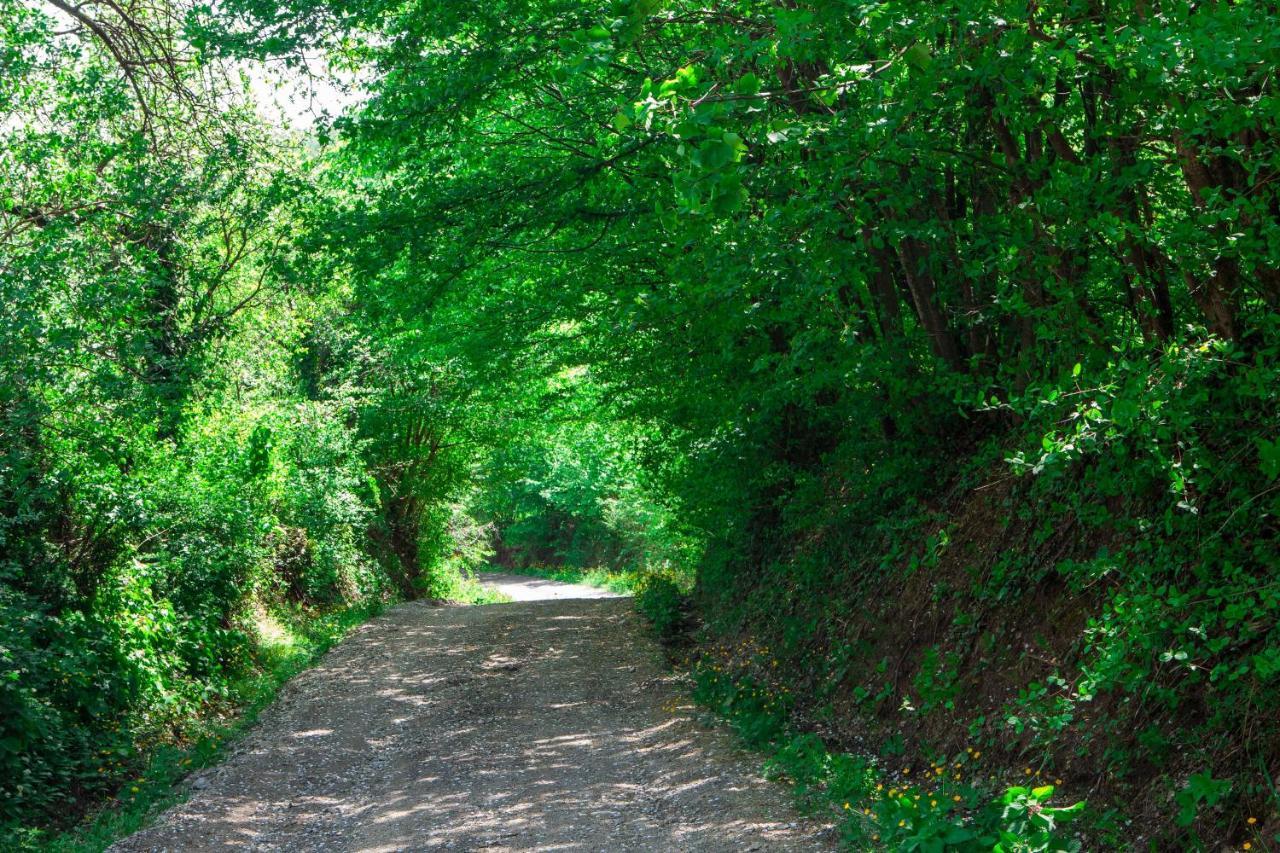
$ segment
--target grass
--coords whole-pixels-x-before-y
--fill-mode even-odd
[[[641,577],[640,573],[626,570],[614,571],[598,567],[590,568],[558,567],[535,566],[518,568],[492,567],[496,570],[512,574],[535,577],[575,584],[582,584],[602,588],[621,595],[633,595]]]

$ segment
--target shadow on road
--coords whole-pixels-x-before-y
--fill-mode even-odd
[[[787,793],[754,775],[755,758],[741,756],[722,733],[701,728],[658,661],[660,656],[625,600],[605,598],[578,600],[559,596],[495,607],[435,607],[404,604],[366,626],[289,686],[232,760],[208,776],[206,786],[154,827],[120,843],[118,851],[166,850],[516,851],[713,851],[830,849],[813,826],[799,823],[787,807]],[[535,591],[556,582],[517,577]]]

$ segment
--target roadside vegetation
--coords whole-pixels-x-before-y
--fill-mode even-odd
[[[98,801],[85,804],[90,807],[80,825],[68,829],[31,827],[14,832],[5,844],[14,849],[36,849],[69,853],[96,853],[122,837],[141,828],[154,815],[184,795],[183,780],[220,760],[226,748],[248,729],[286,681],[310,665],[353,628],[382,609],[376,604],[348,608],[317,617],[296,611],[279,615],[259,614],[253,669],[227,686],[227,700],[185,720],[166,739],[143,751],[128,743],[114,750],[101,749],[97,758],[101,782],[110,787]]]

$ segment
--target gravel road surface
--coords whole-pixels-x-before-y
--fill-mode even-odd
[[[311,669],[292,680],[226,762],[190,780],[192,796],[157,819],[155,825],[115,845],[114,851],[440,851],[609,851],[803,851],[836,849],[829,829],[807,822],[790,811],[786,789],[759,778],[759,758],[741,751],[727,732],[702,727],[629,601],[596,589],[495,573],[481,578],[507,593],[515,603],[484,606],[398,605],[360,628]]]

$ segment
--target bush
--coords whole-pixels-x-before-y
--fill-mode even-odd
[[[689,598],[674,575],[662,573],[651,573],[643,576],[636,586],[634,600],[637,610],[650,621],[659,635],[665,638],[672,638],[683,632],[688,626],[690,607]]]

